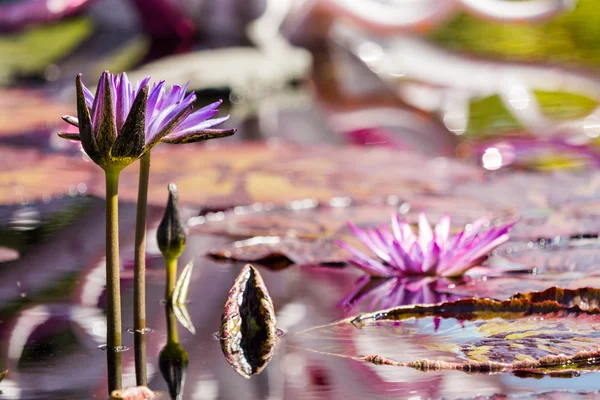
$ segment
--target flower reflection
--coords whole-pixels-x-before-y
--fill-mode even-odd
[[[455,300],[460,297],[442,292],[442,291],[452,285],[452,280],[441,278],[428,277],[422,278],[406,278],[402,277],[382,278],[363,276],[356,283],[355,288],[337,305],[348,310],[355,308],[359,303],[368,302],[368,311],[390,308],[400,306],[419,304],[432,304]]]

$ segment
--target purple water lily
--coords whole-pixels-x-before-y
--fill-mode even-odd
[[[419,215],[418,236],[416,236],[408,223],[401,220],[397,214],[392,215],[391,231],[384,223],[373,229],[361,229],[349,222],[349,226],[358,239],[379,258],[374,258],[341,241],[336,242],[352,254],[350,262],[370,275],[383,277],[417,275],[441,276],[452,277],[461,275],[471,268],[480,265],[492,250],[509,239],[509,231],[515,222],[499,227],[494,227],[484,232],[482,230],[488,220],[482,217],[470,224],[470,229],[462,231],[456,235],[451,235],[451,218],[444,214],[433,230],[424,212]]]
[[[196,97],[194,93],[186,95],[187,86],[174,85],[167,90],[164,80],[149,86],[150,76],[135,85],[131,83],[126,74],[114,75],[105,71],[100,78],[95,96],[82,84],[81,73],[76,80],[78,117],[64,116],[65,121],[79,128],[79,134],[65,133],[58,134],[63,138],[81,141],[84,150],[92,160],[106,170],[120,170],[139,158],[159,142],[174,143],[188,143],[232,135],[236,130],[209,129],[229,119],[226,117],[210,119],[217,114],[220,101],[211,104],[194,112],[193,107]]]

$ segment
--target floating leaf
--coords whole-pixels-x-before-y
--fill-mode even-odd
[[[299,265],[316,265],[341,266],[346,265],[347,253],[331,240],[320,240],[312,241],[288,238],[258,236],[251,239],[236,242],[226,248],[209,252],[209,255],[218,260],[228,260],[258,263],[274,270],[280,270],[294,264]]]
[[[577,291],[563,291],[555,289],[543,293],[525,294],[503,302],[488,299],[480,300],[468,299],[432,305],[405,306],[352,317],[332,324],[314,328],[299,333],[311,350],[322,347],[332,354],[378,365],[403,366],[423,370],[435,370],[446,369],[483,373],[508,371],[536,370],[551,374],[557,368],[581,368],[591,370],[600,369],[600,352],[597,348],[597,341],[600,337],[600,309],[591,307],[598,304],[598,289],[584,289]]]
[[[266,287],[258,271],[251,265],[247,263],[242,269],[228,295],[221,321],[221,327],[219,333],[221,347],[227,361],[237,373],[246,378],[260,373],[267,365],[274,353],[278,338],[274,308]]]
[[[177,182],[182,201],[216,208],[250,205],[257,202],[274,202],[278,204],[305,199],[326,202],[336,197],[360,200],[386,197],[392,195],[404,199],[420,193],[442,193],[451,189],[454,184],[466,179],[482,181],[483,172],[475,166],[445,158],[431,159],[419,154],[381,149],[364,150],[356,147],[336,147],[323,145],[304,148],[284,145],[272,146],[256,144],[237,144],[225,143],[228,145],[213,144],[208,148],[202,145],[157,147],[152,154],[152,176],[155,183],[149,190],[149,202],[163,204],[164,198],[163,184]],[[138,167],[133,166],[124,170],[121,175],[120,198],[133,201],[137,198]],[[104,185],[100,181],[91,188],[94,193],[104,193]]]

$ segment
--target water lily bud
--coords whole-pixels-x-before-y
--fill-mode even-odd
[[[278,339],[278,333],[274,307],[264,282],[259,272],[252,265],[247,264],[240,272],[228,294],[221,321],[221,327],[219,333],[220,344],[226,360],[237,373],[246,378],[260,373],[267,365],[273,356]]]
[[[184,348],[179,343],[173,342],[169,342],[161,351],[159,355],[159,366],[161,373],[167,384],[171,399],[176,400],[182,399],[188,363],[188,354]]]
[[[186,240],[186,233],[179,213],[177,187],[172,183],[168,185],[169,197],[164,216],[159,225],[157,232],[157,240],[159,248],[165,258],[170,259],[177,258],[182,252],[185,246]]]

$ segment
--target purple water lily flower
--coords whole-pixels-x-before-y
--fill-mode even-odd
[[[361,229],[349,222],[349,227],[360,241],[375,254],[377,259],[367,255],[344,242],[337,241],[338,245],[350,252],[352,256],[350,262],[370,275],[383,277],[417,275],[441,276],[452,277],[459,276],[483,262],[492,250],[509,239],[508,233],[514,222],[482,232],[487,219],[481,218],[473,222],[468,230],[464,230],[456,235],[451,235],[451,218],[444,214],[433,230],[424,212],[419,215],[418,236],[416,236],[408,223],[401,220],[397,214],[392,215],[391,231],[384,223],[373,229]]]
[[[63,138],[81,141],[84,150],[92,160],[106,170],[118,171],[135,161],[161,141],[168,143],[187,143],[228,136],[232,135],[236,130],[209,129],[229,119],[226,117],[210,119],[217,114],[221,100],[193,112],[193,107],[196,97],[194,93],[186,95],[187,86],[174,85],[167,89],[163,80],[149,87],[150,76],[135,85],[131,83],[126,74],[114,75],[105,71],[100,78],[95,96],[82,84],[81,73],[76,80],[78,117],[63,116],[65,121],[79,128],[79,134],[65,133],[58,134]]]

